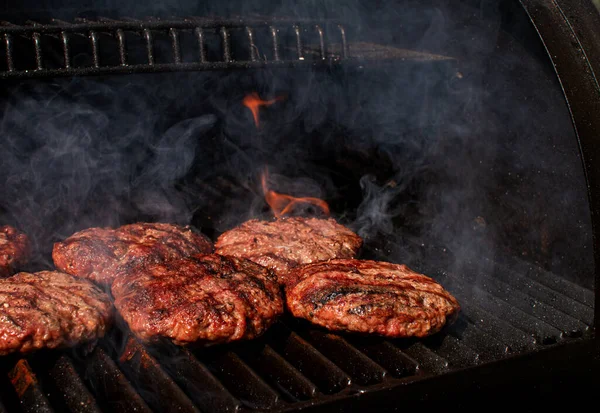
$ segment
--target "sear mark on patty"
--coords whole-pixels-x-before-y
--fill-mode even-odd
[[[295,280],[295,284],[291,284],[286,287],[286,305],[294,316],[307,319],[316,324],[332,330],[376,334],[389,337],[424,337],[436,332],[456,319],[460,306],[456,299],[438,283],[429,277],[415,272],[404,265],[365,260],[347,259],[337,259],[319,263],[310,264],[296,268],[290,278]]]
[[[196,343],[207,345],[250,339],[260,336],[276,321],[283,311],[283,301],[280,288],[273,273],[268,269],[243,258],[223,256],[215,254],[198,254],[190,257],[138,267],[125,276],[116,279],[111,287],[116,307],[135,335],[144,341],[151,342],[166,338],[179,345]]]
[[[190,256],[199,253],[210,253],[213,249],[212,244],[208,238],[194,231],[189,227],[180,226],[166,223],[136,223],[115,228],[89,228],[76,233],[61,242],[55,242],[52,255],[56,267],[60,270],[78,277],[87,278],[95,282],[103,284],[110,284],[121,273],[125,274],[137,266]]]
[[[272,269],[276,274],[280,283],[284,285],[291,281],[288,277],[288,272],[299,265],[339,258],[354,258],[362,245],[362,239],[348,228],[338,223],[333,219],[304,218],[300,217],[290,217],[270,221],[250,220],[222,234],[215,243],[217,253],[245,258]]]
[[[89,281],[76,278],[70,275],[56,271],[43,271],[35,273],[19,273],[11,277],[0,280],[0,356],[15,352],[27,353],[43,348],[63,348],[94,340],[103,336],[112,322],[112,306],[109,296]]]

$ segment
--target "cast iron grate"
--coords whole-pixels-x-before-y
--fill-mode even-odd
[[[0,21],[0,38],[4,44],[0,48],[0,78],[31,78],[128,73],[239,69],[270,67],[310,67],[335,64],[346,61],[381,61],[387,59],[401,59],[419,62],[449,58],[362,42],[349,44],[345,25],[329,21],[288,20],[284,19],[225,19],[189,18],[162,20],[154,18],[145,20],[99,18],[95,20],[80,19],[70,22],[53,19],[46,23],[30,21],[22,26]]]
[[[0,411],[71,412],[145,412],[179,411],[183,412],[258,411],[284,412],[314,406],[365,392],[402,385],[497,360],[586,338],[590,335],[593,318],[593,292],[553,274],[515,259],[502,259],[502,263],[489,261],[485,273],[465,266],[460,275],[425,266],[435,254],[437,266],[445,258],[450,260],[449,252],[406,240],[407,263],[441,281],[461,301],[462,311],[457,322],[445,331],[425,339],[388,340],[379,338],[332,334],[301,321],[284,318],[258,340],[237,345],[198,349],[166,345],[143,347],[123,329],[116,328],[94,348],[60,352],[40,352],[27,358],[7,357],[0,359]],[[368,254],[377,259],[377,250]],[[384,247],[381,254],[389,254]]]

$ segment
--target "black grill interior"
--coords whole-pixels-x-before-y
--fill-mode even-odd
[[[0,66],[3,151],[0,155],[0,221],[18,226],[33,238],[35,257],[25,270],[51,268],[51,244],[89,226],[114,226],[137,221],[166,221],[193,225],[215,240],[220,233],[251,217],[271,218],[258,183],[260,171],[269,166],[276,191],[327,199],[336,218],[366,238],[361,258],[401,262],[439,281],[463,306],[457,323],[426,339],[388,339],[331,333],[286,316],[262,337],[251,342],[207,348],[181,348],[165,343],[146,347],[133,339],[121,319],[103,340],[73,349],[0,357],[0,412],[288,411],[329,409],[334,403],[413,384],[586,341],[593,337],[594,294],[589,207],[572,124],[555,73],[525,13],[504,1],[499,9],[471,0],[452,7],[433,1],[407,1],[400,13],[365,5],[361,31],[335,19],[279,19],[122,18],[39,19],[1,24]],[[248,93],[284,98],[260,113],[262,126],[257,129],[241,101]]]

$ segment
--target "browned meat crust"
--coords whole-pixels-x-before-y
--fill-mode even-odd
[[[126,271],[129,267],[151,262],[157,262],[189,256],[198,253],[212,253],[213,246],[209,239],[203,235],[193,232],[190,228],[166,223],[137,223],[122,226],[116,229],[106,228],[91,228],[78,232],[61,242],[55,242],[52,255],[56,268],[64,272],[100,283],[111,284],[119,271]]]
[[[136,268],[125,277],[118,277],[111,287],[116,307],[134,334],[144,341],[152,341],[165,337],[180,345],[193,343],[208,344],[222,343],[254,338],[264,333],[283,311],[283,299],[275,277],[270,270],[244,259],[210,254],[190,257]]]
[[[30,253],[30,244],[27,236],[11,226],[6,225],[4,226],[0,226],[0,277],[6,277],[13,273],[20,266],[26,263]]]
[[[404,265],[364,260],[330,260],[332,261],[303,266],[294,271],[296,285],[290,285],[286,292],[286,304],[293,315],[302,318],[332,330],[377,334],[390,337],[423,337],[439,331],[444,325],[452,323],[456,318],[460,308],[456,299],[439,284],[429,277],[415,272]]]
[[[108,295],[88,281],[76,278],[66,274],[54,271],[42,271],[35,274],[22,272],[8,278],[0,280],[0,356],[15,352],[27,353],[42,348],[68,347],[104,336],[111,322],[112,316],[112,305]]]
[[[292,217],[271,221],[250,220],[237,227],[222,234],[215,243],[216,253],[246,258],[274,270],[281,284],[285,284],[288,271],[296,266],[336,258],[354,258],[362,244],[362,239],[349,229],[339,224],[333,219],[325,219]]]

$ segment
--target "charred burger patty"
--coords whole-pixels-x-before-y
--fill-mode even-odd
[[[0,280],[0,356],[15,352],[27,353],[42,348],[53,348],[73,346],[77,344],[90,341],[103,336],[109,327],[112,316],[112,305],[108,295],[90,282],[57,271],[44,271],[36,273],[19,273],[11,277]]]
[[[136,223],[122,226],[116,229],[106,228],[89,228],[76,233],[63,241],[55,243],[52,255],[56,268],[62,271],[79,277],[91,279],[96,282],[110,284],[120,271],[127,272],[129,267],[151,262],[157,262],[189,256],[198,253],[212,253],[212,244],[208,238],[191,230],[190,228],[166,223]]]
[[[164,337],[180,345],[193,343],[214,344],[254,338],[262,334],[283,313],[283,299],[275,277],[270,270],[245,259],[212,254],[201,255],[135,268],[126,276],[117,278],[111,287],[116,307],[134,334],[144,341],[151,341]]]
[[[27,260],[29,256],[29,240],[27,236],[11,226],[6,225],[4,226],[0,226],[0,277],[4,277],[8,276],[19,266],[24,264]]]
[[[404,265],[364,260],[338,259],[325,262],[307,265],[298,268],[290,274],[290,284],[286,290],[286,304],[292,314],[332,330],[366,333],[373,333],[389,337],[423,337],[439,331],[443,326],[454,321],[460,309],[457,300],[439,284],[429,277],[415,272]]]
[[[288,271],[299,265],[337,258],[354,258],[362,244],[362,239],[349,229],[332,219],[325,219],[293,217],[272,221],[250,220],[222,234],[215,244],[217,253],[245,258],[274,270],[281,284],[285,284]]]

